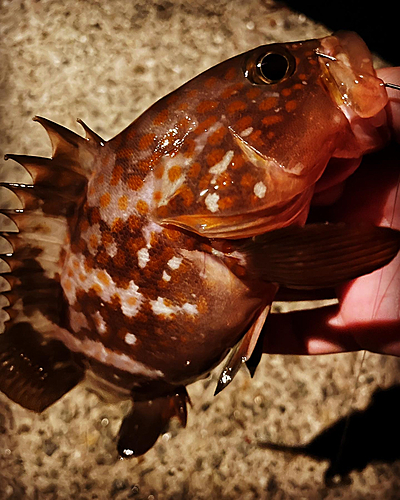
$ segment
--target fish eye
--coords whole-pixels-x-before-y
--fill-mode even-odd
[[[278,53],[269,53],[264,56],[257,64],[260,74],[265,81],[269,83],[274,83],[282,80],[286,75],[289,68],[289,62],[286,56],[282,54]]]
[[[273,84],[278,83],[286,79],[292,75],[295,69],[295,58],[291,53],[285,50],[275,50],[260,54],[259,53],[258,58],[248,61],[248,62],[245,74],[254,84]]]

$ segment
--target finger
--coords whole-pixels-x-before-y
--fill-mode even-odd
[[[312,311],[302,311],[278,315],[271,315],[266,326],[267,332],[264,338],[263,349],[265,353],[274,354],[305,354],[309,355],[326,354],[363,350],[400,356],[399,321],[369,321],[364,323],[360,321],[348,321],[345,315],[341,314],[340,307],[336,306]]]
[[[329,327],[329,318],[338,311],[336,307],[318,309],[317,310],[307,311],[298,311],[290,313],[270,315],[265,326],[266,332],[263,343],[263,352],[271,354],[287,354],[304,355],[336,353],[359,350],[360,346],[356,342],[353,337],[347,331]]]
[[[344,221],[352,223],[370,223],[376,225],[392,226],[397,229],[400,224],[397,220],[399,203],[398,195],[400,175],[398,160],[400,149],[398,145],[392,145],[380,152],[366,157],[359,168],[347,181],[340,200],[331,209],[329,215],[332,221]]]

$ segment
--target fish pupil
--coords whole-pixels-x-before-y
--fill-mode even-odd
[[[287,73],[289,69],[289,62],[286,56],[282,54],[278,53],[268,53],[261,59],[257,65],[262,76],[265,81],[269,83],[274,83],[278,82],[287,76]]]

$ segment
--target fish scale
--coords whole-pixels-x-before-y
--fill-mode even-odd
[[[334,286],[383,266],[395,256],[399,248],[399,232],[390,229],[328,224],[304,225],[315,186],[331,158],[355,158],[386,143],[385,130],[376,131],[369,119],[383,110],[388,98],[369,60],[356,60],[357,49],[365,57],[366,47],[356,35],[342,33],[319,40],[262,46],[215,66],[156,103],[117,136],[106,142],[79,120],[86,134],[84,138],[44,118],[35,118],[48,132],[53,148],[51,159],[16,155],[6,156],[24,166],[33,179],[31,184],[4,183],[3,187],[15,195],[21,206],[2,209],[20,232],[14,233],[6,225],[3,233],[13,248],[2,257],[10,269],[6,275],[9,319],[0,341],[0,389],[13,400],[34,411],[43,411],[88,374],[99,388],[133,400],[133,406],[120,428],[118,450],[125,457],[147,452],[171,417],[176,416],[185,426],[188,397],[185,386],[208,373],[232,350],[220,377],[217,392],[228,385],[243,362],[249,359],[257,344],[278,286],[303,289]],[[365,87],[353,89],[356,71],[362,71]],[[321,51],[338,56],[328,64],[321,56]]]

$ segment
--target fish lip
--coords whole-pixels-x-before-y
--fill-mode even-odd
[[[329,63],[326,62],[326,59],[330,59],[330,56],[321,52],[316,52],[317,55],[325,59],[318,58],[320,66],[322,72],[322,76],[321,81],[322,85],[337,106],[340,107],[344,104],[343,101],[342,96],[339,90],[338,84],[332,76],[329,70]]]
[[[319,46],[315,51],[322,73],[321,82],[335,103],[344,113],[350,121],[350,117],[369,118],[379,113],[386,105],[388,101],[387,93],[382,80],[377,77],[372,61],[372,55],[364,42],[355,32],[340,31],[332,35],[321,39]]]

